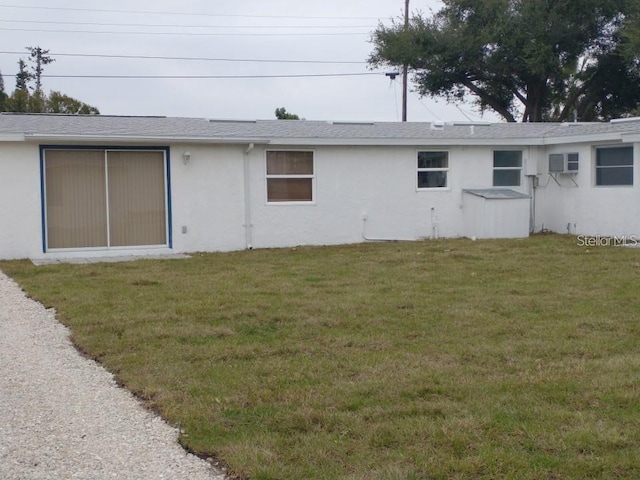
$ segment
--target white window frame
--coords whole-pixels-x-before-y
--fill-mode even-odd
[[[416,187],[417,191],[445,191],[450,190],[450,151],[444,149],[440,150],[436,149],[418,149],[416,152],[416,164],[417,168],[416,175]],[[419,168],[419,157],[420,153],[446,153],[447,167],[445,168]],[[444,172],[446,176],[445,186],[437,187],[420,187],[419,182],[419,177],[421,172]]]
[[[593,156],[593,185],[597,188],[633,188],[635,183],[635,148],[633,144],[621,144],[617,145],[609,145],[594,147]],[[598,166],[598,151],[614,148],[630,148],[632,153],[632,161],[630,165],[602,166]],[[616,168],[631,168],[631,184],[602,184],[598,183],[598,170],[603,169],[613,169]]]
[[[270,149],[265,149],[265,156],[264,167],[265,175],[265,203],[268,205],[314,205],[316,201],[316,153],[314,149],[293,149],[289,148],[277,149],[274,148]],[[313,174],[281,174],[277,175],[268,173],[268,152],[294,152],[292,153],[308,152],[312,153],[312,160]],[[269,200],[269,194],[268,185],[269,179],[311,179],[311,200],[305,201],[298,200],[288,201],[273,201]]]
[[[522,173],[524,166],[524,153],[522,149],[506,149],[494,149],[492,153],[492,186],[497,188],[514,187],[522,187]],[[520,152],[520,167],[507,166],[509,167],[495,167],[495,156],[496,152]],[[519,171],[518,185],[495,185],[495,171]]]

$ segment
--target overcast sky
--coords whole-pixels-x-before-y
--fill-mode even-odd
[[[102,114],[125,115],[152,115],[239,119],[272,119],[278,106],[309,120],[372,121],[396,121],[401,119],[401,78],[393,82],[381,72],[367,69],[366,60],[372,49],[369,36],[379,21],[387,23],[403,14],[404,0],[237,0],[229,1],[193,0],[112,0],[108,2],[72,0],[0,0],[0,35],[2,52],[26,52],[25,46],[39,46],[50,51],[56,61],[46,67],[45,75],[60,76],[42,79],[45,91],[58,90],[99,108]],[[408,121],[457,120],[482,120],[470,105],[457,107],[410,92],[409,96]],[[8,94],[14,89],[16,68],[19,54],[0,53],[0,65]],[[75,75],[106,76],[242,76],[254,78],[68,78]],[[439,0],[412,0],[411,10],[436,11],[441,7]],[[260,78],[260,76],[306,75],[293,78]],[[147,58],[119,58],[123,56],[138,57],[173,57],[169,59]],[[357,74],[352,76],[323,76],[334,74]],[[495,116],[485,115],[484,120],[497,120]]]

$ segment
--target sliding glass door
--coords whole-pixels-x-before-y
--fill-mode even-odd
[[[43,153],[44,159],[44,171],[46,243],[48,249],[72,249],[147,246],[167,246],[167,208],[166,163],[164,150],[77,150],[45,149]]]

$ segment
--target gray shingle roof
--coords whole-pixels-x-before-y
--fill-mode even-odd
[[[345,143],[349,142],[375,144],[447,142],[454,143],[458,141],[466,144],[508,141],[520,141],[524,144],[539,143],[545,139],[556,140],[578,137],[584,141],[600,136],[619,138],[623,134],[640,134],[640,120],[616,123],[583,123],[571,124],[549,123],[458,123],[436,124],[420,122],[385,122],[355,123],[347,122],[263,120],[253,121],[231,121],[185,118],[114,116],[90,116],[31,114],[13,114],[1,113],[0,118],[0,136],[19,135],[38,138],[57,137],[124,138],[133,140],[148,139],[218,141],[305,141],[320,140],[324,143]]]

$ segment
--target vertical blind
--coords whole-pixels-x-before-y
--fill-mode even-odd
[[[45,172],[47,243],[49,249],[165,245],[167,228],[164,153],[159,151],[49,150],[45,150]]]
[[[267,201],[272,202],[295,202],[299,201],[308,202],[313,201],[313,177],[314,173],[313,152],[309,151],[267,151]]]
[[[105,247],[108,243],[107,231],[106,187],[104,161],[104,151],[61,151],[53,150],[46,152],[46,206],[48,247],[53,248]]]
[[[164,173],[164,160],[162,152],[138,152],[124,151],[120,152],[107,152],[110,246],[160,245],[165,243],[166,227]]]

